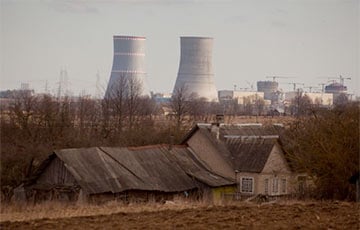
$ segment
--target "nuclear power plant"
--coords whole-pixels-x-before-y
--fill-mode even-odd
[[[352,79],[340,76],[340,83],[334,83],[325,87],[321,92],[312,92],[311,89],[317,89],[312,86],[303,88],[310,88],[309,93],[300,88],[295,91],[297,84],[305,85],[301,83],[289,82],[281,84],[290,84],[294,85],[294,92],[285,92],[279,87],[279,83],[274,79],[281,78],[295,78],[287,76],[267,76],[266,78],[273,78],[273,81],[257,81],[257,91],[254,91],[251,84],[251,91],[247,88],[240,88],[246,91],[236,90],[236,85],[234,85],[234,90],[220,90],[218,93],[214,82],[214,76],[212,58],[213,42],[213,38],[207,37],[184,36],[180,38],[180,60],[178,73],[172,95],[176,95],[180,89],[189,96],[193,96],[199,98],[204,98],[209,102],[213,101],[223,103],[237,102],[238,105],[262,103],[270,109],[281,109],[291,104],[295,96],[304,95],[311,99],[311,103],[323,106],[332,106],[333,102],[337,95],[347,94],[347,88],[344,84],[344,80]],[[120,90],[125,93],[131,83],[129,80],[134,80],[141,88],[141,95],[150,95],[146,82],[145,59],[145,37],[131,36],[117,36],[113,36],[114,49],[112,70],[104,98],[118,97]],[[169,103],[171,99],[171,94],[161,94],[151,92],[152,97],[156,102],[163,103]]]
[[[124,88],[124,84],[129,83],[130,78],[135,81],[131,81],[138,83],[141,87],[141,95],[149,95],[147,88],[146,82],[145,61],[145,43],[146,39],[145,37],[131,36],[113,36],[114,51],[113,58],[113,62],[111,74],[110,78],[105,95],[105,98],[109,98],[115,94],[119,93],[120,88]]]
[[[214,75],[212,63],[212,58],[213,38],[207,37],[181,37],[180,40],[181,49],[179,70],[173,92],[174,95],[179,89],[185,89],[188,94],[193,94],[200,98],[205,98],[209,101],[218,101],[217,92],[214,82]]]

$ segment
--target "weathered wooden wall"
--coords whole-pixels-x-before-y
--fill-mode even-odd
[[[75,179],[67,169],[62,161],[57,157],[56,157],[44,171],[37,180],[36,184],[41,184],[62,185],[73,185],[77,184]]]
[[[25,188],[27,200],[35,203],[40,201],[51,200],[72,201],[77,200],[80,187],[79,186],[74,178],[67,169],[62,161],[56,156],[51,162],[45,169],[43,173],[39,177],[36,181],[36,183],[30,186]]]
[[[234,178],[235,175],[233,170],[231,166],[221,157],[213,143],[200,132],[198,131],[189,139],[187,143],[191,149],[195,152],[198,158],[199,158],[208,165],[211,169],[213,171],[218,174],[227,178]]]

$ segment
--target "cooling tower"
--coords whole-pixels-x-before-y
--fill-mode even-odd
[[[181,52],[179,69],[176,81],[173,92],[173,95],[179,89],[183,88],[189,94],[195,93],[198,97],[203,97],[210,101],[218,101],[217,91],[214,82],[214,76],[212,64],[212,55],[213,39],[206,37],[181,37],[180,39],[181,48]]]
[[[113,36],[114,52],[112,69],[110,78],[105,95],[105,99],[114,96],[124,89],[129,86],[124,87],[124,85],[129,84],[129,82],[137,82],[140,87],[140,95],[149,95],[148,90],[147,92],[145,65],[145,37],[125,36]],[[136,81],[128,81],[131,79]]]

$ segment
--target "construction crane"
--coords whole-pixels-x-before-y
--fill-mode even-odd
[[[339,74],[340,82],[343,86],[344,85],[344,81],[345,79],[350,80],[352,79],[349,77],[345,78],[340,75]]]
[[[304,83],[296,83],[292,82],[290,83],[286,83],[284,84],[289,84],[293,85],[293,90],[296,91],[296,86],[299,85],[303,85],[304,87]]]
[[[312,91],[312,89],[318,89],[318,87],[314,86],[307,86],[305,87],[306,86],[302,87],[305,88],[309,89],[309,93],[313,92]]]
[[[280,78],[293,78],[295,77],[291,77],[279,76],[266,76],[266,78],[272,78],[275,83],[275,79]]]
[[[344,85],[344,80],[351,80],[351,78],[349,77],[344,77],[341,75],[338,76],[340,77],[322,77],[320,78],[325,78],[330,80],[331,79],[332,79],[334,83],[336,79],[339,79],[340,84]]]
[[[250,81],[246,81],[246,82],[251,89],[252,92],[254,89],[254,84],[249,82]]]

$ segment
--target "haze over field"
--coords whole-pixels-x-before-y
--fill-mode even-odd
[[[95,93],[96,76],[99,72],[101,86],[105,87],[110,76],[113,53],[112,35],[125,35],[146,36],[146,63],[149,89],[156,92],[171,92],[175,82],[179,65],[180,45],[179,37],[189,35],[214,37],[214,57],[215,81],[217,89],[232,89],[235,84],[238,89],[256,87],[257,80],[272,80],[264,77],[273,75],[298,77],[294,79],[279,79],[280,82],[302,82],[309,86],[320,87],[318,83],[327,83],[328,79],[319,77],[351,77],[352,81],[344,81],[350,91],[360,96],[359,77],[360,4],[358,0],[298,0],[276,0],[272,1],[260,0],[253,1],[221,0],[130,0],[84,1],[0,0],[1,13],[1,73],[0,90],[19,88],[21,82],[26,82],[38,92],[44,91],[47,80],[49,92],[56,93],[61,69],[67,69],[70,90],[77,94],[84,90],[91,95]],[[289,90],[293,87],[289,84],[280,84],[281,89]]]

